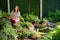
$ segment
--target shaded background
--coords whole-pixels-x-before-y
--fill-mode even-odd
[[[10,11],[12,11],[14,9],[15,5],[18,5],[20,9],[22,15],[26,13],[29,13],[29,10],[32,14],[32,11],[34,15],[38,15],[39,17],[40,9],[39,11],[40,7],[39,9],[40,5],[40,0],[10,0]],[[43,0],[43,17],[46,17],[48,15],[48,11],[55,11],[56,9],[60,9],[60,0]],[[6,12],[7,12],[7,0],[0,0],[0,10],[2,10]]]

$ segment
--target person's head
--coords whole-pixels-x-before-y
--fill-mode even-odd
[[[14,12],[18,12],[19,11],[19,7],[17,5],[16,7],[15,5]]]

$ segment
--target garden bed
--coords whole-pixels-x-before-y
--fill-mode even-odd
[[[17,25],[15,29],[13,25],[12,27],[10,20],[11,16],[9,16],[10,14],[5,15],[4,11],[3,13],[0,14],[1,15],[0,18],[0,39],[2,40],[6,40],[4,39],[9,40],[55,40],[53,39],[57,40],[60,40],[60,23],[58,22],[53,22],[46,19],[41,20],[43,21],[39,20],[38,16],[36,16],[32,14],[26,14],[20,17],[20,22],[18,23],[21,23]],[[8,18],[6,18],[7,15]],[[58,39],[56,39],[56,38],[57,38]]]

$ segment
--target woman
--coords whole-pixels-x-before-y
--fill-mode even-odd
[[[16,25],[19,23],[20,19],[20,14],[19,7],[17,6],[15,6],[14,10],[12,12],[12,16],[11,20],[12,26],[13,24]]]

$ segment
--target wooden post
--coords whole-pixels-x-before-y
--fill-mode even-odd
[[[9,14],[10,12],[10,0],[7,0],[8,12]]]
[[[40,18],[42,21],[42,0],[40,0]]]

